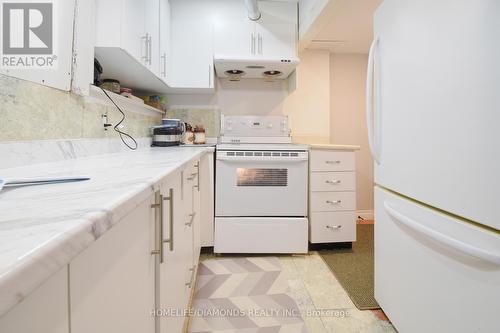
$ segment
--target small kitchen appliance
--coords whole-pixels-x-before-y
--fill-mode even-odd
[[[284,116],[223,116],[221,123],[222,135],[216,151],[216,205],[214,253],[306,253],[308,245],[307,193],[308,175],[308,146],[292,144],[288,119]]]
[[[152,130],[153,139],[152,146],[157,146],[161,147],[181,145],[180,144],[182,141],[183,135],[185,131],[185,123],[178,119],[162,119],[162,125],[154,126]]]

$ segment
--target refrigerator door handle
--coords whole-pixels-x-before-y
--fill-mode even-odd
[[[367,71],[366,88],[366,104],[365,108],[366,112],[366,117],[368,133],[368,138],[370,150],[373,158],[377,164],[380,164],[379,159],[375,145],[374,138],[374,132],[373,109],[373,101],[374,81],[373,83],[374,75],[374,62],[376,49],[378,46],[378,38],[375,38],[372,42],[369,52],[368,61]]]
[[[397,221],[419,233],[432,239],[437,242],[445,245],[458,251],[494,264],[500,265],[500,252],[492,252],[454,238],[427,227],[408,217],[398,211],[388,202],[384,202],[384,207],[389,216]]]

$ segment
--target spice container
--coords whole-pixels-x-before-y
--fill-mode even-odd
[[[194,129],[194,144],[205,144],[206,142],[206,133],[204,127],[201,125],[197,125]]]
[[[110,79],[105,79],[101,82],[103,83],[99,86],[102,88],[118,94],[120,94],[120,83],[118,80]]]
[[[193,131],[191,125],[186,123],[186,130],[184,134],[184,144],[188,144],[189,145],[194,143],[194,139],[195,139]]]

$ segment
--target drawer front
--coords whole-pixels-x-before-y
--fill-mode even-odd
[[[328,191],[355,191],[356,187],[355,176],[355,172],[313,172],[310,176],[310,190],[314,192],[315,191],[319,191],[323,192]]]
[[[310,204],[311,212],[319,212],[342,211],[352,211],[356,209],[356,201],[355,192],[312,192],[310,197],[311,199]]]
[[[308,247],[308,222],[307,218],[284,218],[224,217],[215,217],[215,229],[214,252],[217,253],[307,253]]]
[[[351,242],[356,240],[356,215],[355,211],[348,211],[344,212],[320,212],[312,213],[310,217],[310,231],[309,238],[311,243],[345,242]]]
[[[355,156],[354,152],[346,151],[339,151],[317,150],[312,150],[310,154],[310,163],[311,171],[355,171]]]

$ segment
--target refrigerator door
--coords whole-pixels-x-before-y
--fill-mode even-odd
[[[480,228],[431,209],[376,187],[375,192],[375,297],[398,331],[407,333],[434,332],[498,332],[500,325],[498,310],[500,306],[500,233]]]
[[[465,218],[500,230],[500,220],[497,215],[500,192],[500,142],[498,131],[500,118],[500,0],[385,0],[375,12],[375,38],[370,55],[370,63],[375,69],[369,67],[367,87],[368,124],[372,149],[375,159],[375,182],[384,187],[432,206]]]

